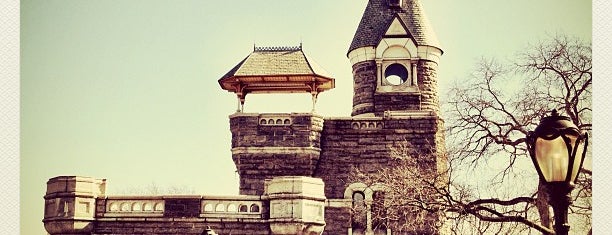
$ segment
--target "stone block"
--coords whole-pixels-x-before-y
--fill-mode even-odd
[[[266,181],[265,186],[265,192],[270,198],[274,198],[278,196],[296,195],[312,197],[324,200],[325,196],[323,192],[324,188],[324,184],[322,180],[318,178],[305,177],[291,176],[286,177],[277,177],[270,180]]]

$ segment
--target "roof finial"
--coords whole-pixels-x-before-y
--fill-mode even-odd
[[[555,109],[554,108],[551,112],[551,115],[549,116],[559,116],[558,111]]]

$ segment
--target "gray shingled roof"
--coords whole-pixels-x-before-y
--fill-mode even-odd
[[[288,75],[318,75],[323,77],[332,78],[330,74],[312,60],[307,57],[300,47],[258,47],[250,54],[227,73],[219,80],[234,76],[265,76]]]
[[[249,93],[259,92],[264,93],[284,93],[307,92],[315,94],[334,88],[335,86],[334,78],[326,71],[303,53],[301,46],[297,47],[255,47],[253,52],[240,62],[220,79],[218,81],[222,89],[238,94],[242,100]]]
[[[420,0],[404,0],[404,4],[401,8],[395,7],[389,7],[386,0],[369,0],[352,42],[348,51],[349,52],[357,48],[369,46],[377,46],[381,40],[394,18],[398,16],[401,21],[405,25],[417,44],[418,45],[427,45],[436,47],[441,49],[437,38],[430,25],[422,8]]]

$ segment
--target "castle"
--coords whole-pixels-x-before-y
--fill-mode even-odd
[[[372,200],[384,200],[384,188],[353,181],[351,174],[355,171],[374,173],[380,169],[392,167],[390,147],[407,141],[413,147],[433,153],[425,167],[433,174],[443,171],[445,166],[443,121],[439,113],[436,71],[442,50],[425,16],[419,0],[369,0],[347,54],[352,65],[354,84],[353,109],[350,117],[325,118],[315,113],[245,113],[242,109],[248,94],[265,93],[311,93],[313,101],[313,111],[319,93],[335,88],[334,79],[303,52],[302,47],[257,47],[218,81],[221,88],[237,95],[238,111],[229,117],[232,140],[232,157],[240,177],[240,195],[223,197],[174,195],[162,196],[114,196],[105,194],[106,180],[75,176],[60,176],[48,180],[45,198],[44,227],[51,234],[200,234],[213,233],[209,227],[218,234],[331,234],[404,234],[376,222],[372,214]],[[414,229],[412,233],[427,234],[439,234],[436,226],[424,225]],[[353,207],[360,202],[364,204],[363,222],[358,222]]]

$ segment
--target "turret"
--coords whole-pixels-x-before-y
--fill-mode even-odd
[[[419,0],[370,0],[366,8],[349,49],[347,56],[352,64],[354,80],[353,116],[383,116],[385,112],[400,112],[429,111],[436,114],[439,110],[437,86],[437,68],[439,59],[443,52],[433,31],[428,22]]]
[[[239,107],[236,113],[230,116],[230,127],[232,134],[232,157],[240,176],[240,193],[248,195],[261,195],[264,191],[264,181],[279,176],[312,176],[319,160],[320,154],[320,138],[323,127],[323,118],[313,112],[305,113],[244,113],[245,98],[248,94],[267,93],[308,93],[312,95],[314,111],[318,93],[334,88],[334,79],[303,52],[301,46],[297,47],[256,47],[253,52],[240,62],[219,80],[220,87],[236,94],[239,101]]]

